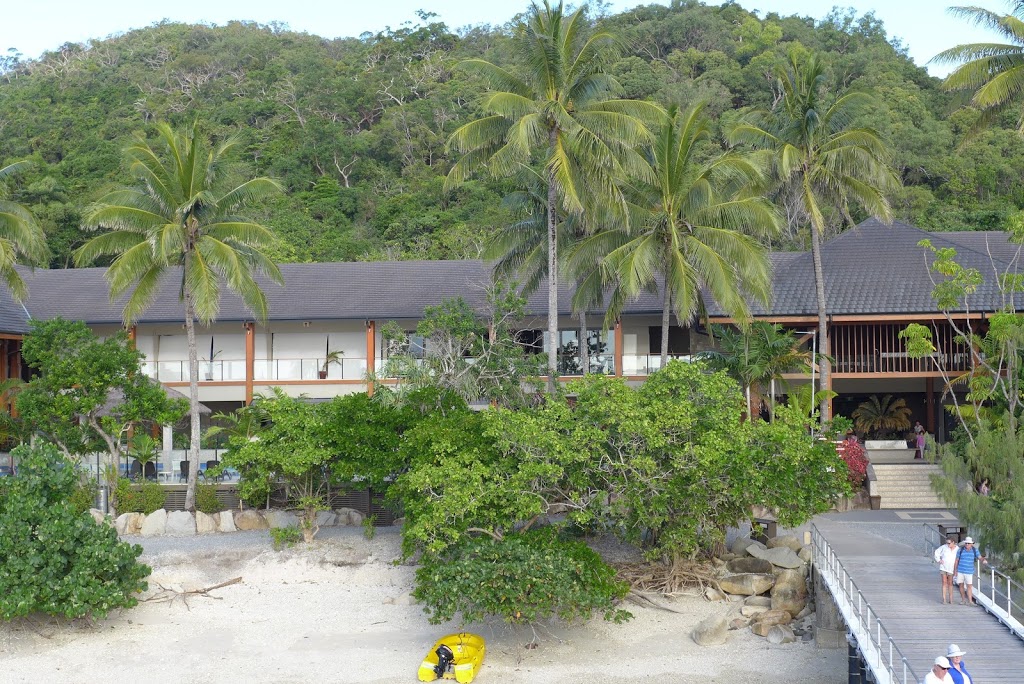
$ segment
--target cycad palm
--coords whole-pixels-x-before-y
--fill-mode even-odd
[[[972,103],[983,111],[995,112],[1018,100],[1024,89],[1024,1],[1011,2],[1011,13],[1004,15],[979,7],[954,7],[949,10],[955,16],[994,31],[1009,42],[976,43],[960,45],[940,53],[932,61],[941,64],[961,64],[944,80],[943,87],[952,90],[973,90]],[[1019,120],[1019,128],[1024,131],[1024,112]]]
[[[580,215],[591,202],[623,206],[616,182],[622,161],[629,158],[629,149],[644,138],[643,124],[627,113],[627,107],[605,107],[605,101],[618,85],[605,69],[621,54],[618,41],[609,32],[590,33],[582,9],[565,17],[562,2],[553,7],[545,0],[543,5],[533,4],[525,19],[516,26],[512,45],[519,69],[515,72],[475,58],[461,63],[462,68],[481,77],[490,89],[481,104],[486,115],[457,129],[449,139],[449,148],[461,156],[449,173],[445,186],[453,187],[482,169],[494,177],[511,177],[536,164],[542,165],[546,183],[549,370],[549,390],[553,390],[557,376],[556,355],[558,344],[558,215]]]
[[[746,193],[746,189],[761,179],[758,170],[746,157],[732,152],[702,161],[700,146],[711,137],[710,127],[701,104],[683,112],[676,107],[660,112],[643,172],[630,180],[629,194],[633,229],[624,241],[621,229],[609,229],[581,243],[578,255],[607,253],[606,270],[615,287],[608,310],[606,325],[618,316],[627,299],[656,288],[659,276],[662,280],[661,367],[667,362],[670,314],[684,325],[705,309],[702,292],[703,287],[726,312],[740,320],[749,318],[746,295],[766,303],[770,296],[770,265],[767,252],[754,236],[772,234],[780,223],[772,204],[763,198]]]
[[[211,147],[193,125],[180,133],[161,123],[155,148],[142,136],[126,150],[130,174],[139,181],[139,187],[115,191],[103,197],[84,219],[84,227],[110,230],[92,239],[76,252],[76,264],[86,265],[107,254],[115,257],[106,273],[113,300],[131,290],[122,315],[127,326],[140,317],[157,294],[163,275],[172,269],[180,281],[178,292],[183,305],[188,344],[191,412],[191,433],[186,508],[192,509],[199,466],[199,440],[198,361],[195,337],[195,320],[208,324],[215,320],[219,309],[222,282],[239,295],[258,320],[266,320],[267,301],[254,276],[261,272],[280,284],[283,280],[279,269],[260,251],[273,240],[269,230],[235,213],[280,190],[277,182],[261,177],[234,185],[226,155],[234,145],[232,140]]]
[[[870,214],[886,222],[891,221],[891,210],[886,194],[897,186],[898,182],[889,165],[889,151],[875,130],[852,126],[854,114],[868,96],[858,93],[847,93],[834,99],[827,96],[825,70],[814,56],[801,63],[794,55],[786,68],[779,69],[777,75],[783,94],[781,107],[771,112],[752,112],[730,130],[728,136],[732,144],[748,144],[766,151],[781,186],[780,193],[793,198],[809,227],[818,313],[818,331],[820,350],[820,388],[829,388],[828,340],[826,330],[827,307],[820,244],[827,226],[826,211],[835,210],[850,224],[850,204],[857,204]],[[821,420],[828,420],[828,399],[822,399]]]
[[[24,161],[14,163],[0,169],[0,276],[7,285],[13,297],[19,302],[27,298],[27,287],[15,268],[15,264],[39,265],[45,262],[48,252],[44,233],[32,214],[26,207],[7,198],[6,189],[2,184],[5,179],[29,166],[29,162]]]

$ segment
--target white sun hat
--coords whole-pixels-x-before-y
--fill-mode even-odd
[[[964,543],[967,544],[973,544],[974,542],[973,538],[969,536],[964,539]]]
[[[958,645],[954,644],[950,644],[947,649],[946,657],[949,658],[955,657],[962,656],[966,655],[966,651],[963,651]]]

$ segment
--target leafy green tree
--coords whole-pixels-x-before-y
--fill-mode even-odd
[[[73,500],[79,478],[73,462],[64,459],[54,445],[39,443],[34,446],[20,446],[15,451],[20,466],[17,477],[4,479],[0,487],[0,617],[7,620],[39,613],[68,618],[103,618],[109,611],[136,606],[135,594],[146,589],[150,568],[137,562],[143,547],[121,542],[112,526],[95,522],[89,514],[75,509]]]
[[[191,436],[188,457],[190,465],[185,507],[193,510],[199,465],[200,431],[198,388],[199,369],[195,337],[195,320],[207,326],[217,318],[223,282],[243,300],[258,320],[266,320],[267,300],[254,277],[261,272],[277,283],[284,282],[278,268],[261,250],[272,243],[271,232],[236,213],[280,191],[278,183],[262,176],[238,184],[226,156],[238,142],[234,138],[212,147],[193,125],[177,133],[167,124],[158,124],[156,146],[141,136],[126,151],[130,172],[139,183],[138,187],[114,191],[104,196],[83,220],[87,227],[108,229],[75,251],[76,264],[86,265],[107,254],[115,258],[106,271],[113,300],[130,291],[123,314],[126,326],[141,317],[158,293],[165,275],[179,279],[177,291],[184,308],[189,361]]]
[[[674,313],[681,326],[691,322],[697,314],[706,311],[701,288],[705,288],[724,310],[743,323],[750,316],[746,296],[766,304],[770,296],[771,272],[767,252],[758,239],[773,235],[779,224],[778,214],[766,199],[749,193],[750,188],[761,181],[761,174],[751,160],[738,153],[723,154],[705,161],[700,146],[711,137],[710,121],[704,114],[704,104],[682,112],[676,105],[658,113],[653,140],[643,156],[645,166],[629,180],[629,195],[635,218],[626,243],[610,249],[600,247],[610,238],[614,243],[618,229],[599,234],[590,243],[606,253],[606,264],[620,291],[612,297],[605,324],[617,318],[627,299],[658,286],[658,277],[662,280],[661,368],[667,363],[670,314]]]
[[[27,365],[35,371],[33,377],[20,391],[17,398],[17,408],[28,429],[55,444],[69,457],[104,452],[108,484],[114,492],[117,468],[128,433],[133,426],[165,425],[177,423],[188,409],[184,400],[170,398],[161,386],[144,375],[141,370],[143,355],[130,344],[124,331],[101,340],[82,322],[57,319],[34,321],[23,342],[22,355]]]
[[[22,161],[0,168],[0,275],[16,301],[23,301],[28,293],[24,281],[15,268],[15,264],[21,263],[34,266],[45,264],[49,252],[43,231],[33,215],[26,207],[9,199],[7,189],[4,183],[5,179],[26,168],[30,163]]]
[[[851,92],[834,97],[828,92],[824,64],[816,55],[803,60],[793,51],[788,65],[776,74],[782,97],[778,108],[772,111],[754,111],[728,129],[728,139],[733,144],[747,144],[765,151],[775,176],[781,184],[780,196],[788,199],[796,209],[799,223],[808,227],[813,262],[818,313],[818,336],[822,347],[819,365],[821,390],[828,389],[830,372],[824,274],[821,256],[821,241],[828,225],[827,213],[834,211],[847,223],[852,224],[851,209],[858,207],[886,222],[891,220],[892,213],[887,194],[899,185],[889,165],[890,151],[874,130],[853,125],[855,113],[869,99],[863,93]],[[828,402],[823,397],[820,412],[822,420],[829,419]]]
[[[461,68],[482,78],[490,89],[482,102],[484,116],[457,129],[449,139],[449,147],[461,156],[449,172],[445,188],[454,188],[482,169],[497,179],[514,176],[536,163],[543,166],[547,186],[548,330],[549,339],[548,390],[553,392],[557,377],[558,319],[558,213],[581,214],[587,204],[621,205],[621,194],[616,185],[628,149],[644,138],[644,126],[621,106],[611,106],[605,101],[618,85],[607,69],[620,53],[620,43],[611,33],[600,31],[589,32],[583,8],[565,17],[562,1],[553,7],[545,0],[543,5],[533,4],[525,18],[516,23],[512,45],[518,70],[507,69],[482,59],[464,60]]]

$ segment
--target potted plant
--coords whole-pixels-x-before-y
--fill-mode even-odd
[[[204,376],[206,381],[213,381],[215,376],[213,363],[217,357],[218,357],[222,350],[218,350],[215,352],[211,351],[209,358],[205,360],[205,369]]]
[[[331,364],[341,364],[343,353],[345,352],[338,350],[328,351],[321,367],[318,372],[319,379],[327,379],[328,375],[328,369]]]

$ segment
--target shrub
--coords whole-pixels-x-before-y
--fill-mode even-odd
[[[269,529],[273,540],[273,545],[275,550],[280,550],[285,547],[292,547],[304,538],[302,532],[297,526],[286,526],[288,527],[273,528]]]
[[[199,484],[197,488],[195,502],[196,509],[201,512],[212,515],[225,509],[225,507],[216,496],[217,489],[216,485],[210,484]]]
[[[17,477],[7,479],[5,495],[0,500],[0,618],[11,619],[39,612],[54,616],[102,618],[111,610],[137,605],[134,594],[145,589],[150,568],[136,561],[143,548],[119,541],[115,529],[105,524],[97,525],[89,515],[76,511],[70,500],[77,482],[77,473],[53,445],[41,443],[33,447],[22,446],[14,450],[20,465]]]
[[[76,483],[69,499],[72,509],[80,513],[85,513],[94,507],[96,492],[96,486],[91,482],[84,482],[80,481]]]
[[[417,571],[413,596],[422,603],[431,623],[438,624],[452,619],[459,612],[463,623],[477,622],[491,616],[498,616],[510,623],[533,623],[555,616],[565,621],[586,620],[595,611],[602,611],[605,619],[620,622],[631,617],[630,613],[615,608],[615,603],[626,595],[629,585],[616,579],[614,570],[582,542],[561,540],[553,529],[547,528],[523,533],[511,534],[499,539],[489,537],[469,538],[439,554],[425,554]]]
[[[134,486],[130,480],[121,477],[118,481],[115,491],[116,510],[119,514],[129,512],[140,512],[147,515],[163,508],[166,501],[166,489],[157,483],[148,481]]]
[[[858,441],[848,439],[843,441],[837,450],[840,451],[842,457],[847,466],[848,472],[848,480],[852,488],[856,491],[863,485],[867,472],[868,462],[864,446]]]

